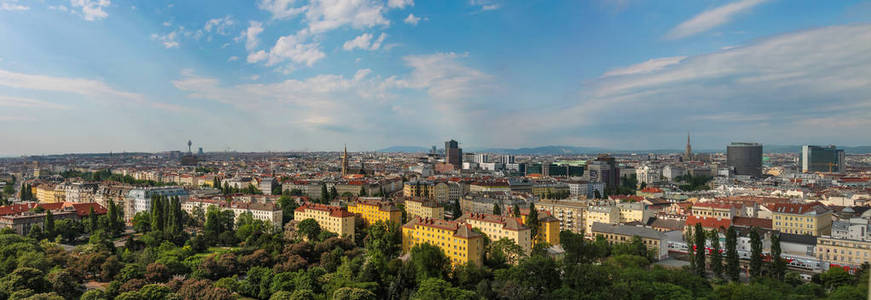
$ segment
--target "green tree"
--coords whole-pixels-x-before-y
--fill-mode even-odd
[[[95,232],[99,227],[98,221],[98,217],[95,212],[93,207],[92,205],[89,209],[89,216],[88,214],[89,220],[89,232]]]
[[[367,194],[365,188],[362,186],[361,185],[359,192],[358,191],[358,196],[363,197],[367,196]]]
[[[295,209],[299,207],[297,203],[291,196],[286,195],[282,195],[278,201],[279,205],[282,210],[282,225],[287,223],[293,219]]]
[[[500,205],[498,203],[494,203],[493,208],[493,214],[496,215],[500,215],[502,214]]]
[[[419,283],[428,278],[436,278],[441,279],[446,277],[447,272],[450,267],[450,261],[440,248],[426,243],[422,243],[414,246],[410,251],[411,257],[411,264],[415,267],[416,277]]]
[[[534,244],[539,238],[540,231],[539,229],[540,225],[540,221],[538,217],[538,212],[535,207],[534,203],[530,202],[529,207],[529,212],[526,218],[526,222],[525,223],[526,227],[530,228],[530,235]]]
[[[330,199],[330,195],[326,186],[326,184],[322,183],[321,188],[321,193],[320,202],[324,203],[328,203]]]
[[[463,213],[458,199],[455,199],[453,205],[451,206],[451,210],[453,218],[456,219],[462,216]]]
[[[786,262],[781,256],[781,252],[780,237],[779,233],[772,233],[770,237],[771,245],[770,251],[772,260],[771,265],[771,273],[772,277],[778,280],[783,280],[786,270]]]
[[[716,277],[722,277],[723,273],[722,255],[721,251],[719,235],[719,230],[713,229],[710,233],[711,247],[712,249],[710,259],[711,270],[715,278]]]
[[[725,249],[726,255],[726,273],[728,278],[733,281],[739,281],[739,260],[737,250],[737,233],[734,227],[730,226],[727,230],[726,239]]]
[[[45,215],[44,228],[44,233],[48,239],[53,239],[56,234],[54,217],[51,211],[47,210]]]
[[[306,237],[308,241],[314,241],[321,232],[321,228],[319,224],[313,219],[305,219],[300,222],[297,226],[297,230]]]
[[[421,282],[420,286],[411,299],[416,300],[448,299],[465,300],[473,300],[478,298],[474,292],[452,287],[450,283],[438,278],[427,278]]]
[[[705,245],[706,235],[701,223],[696,223],[695,228],[693,231],[695,238],[695,248],[696,250],[694,254],[695,267],[696,267],[695,273],[700,276],[704,277],[706,273]]]
[[[373,300],[378,299],[376,295],[370,291],[365,289],[352,287],[344,287],[336,290],[333,294],[332,300]]]
[[[762,260],[762,242],[757,227],[752,227],[750,233],[751,254],[750,260],[749,269],[751,277],[757,277],[761,274]]]
[[[521,214],[520,213],[520,208],[518,203],[515,203],[512,209],[512,214],[513,212],[514,217],[519,218],[520,218]]]
[[[336,188],[335,185],[331,187],[330,190],[329,200],[333,200],[337,198],[338,197],[338,193]]]
[[[506,263],[511,264],[515,264],[525,257],[526,254],[524,250],[512,240],[507,238],[502,238],[489,245],[487,253],[489,260],[495,265],[500,265]]]

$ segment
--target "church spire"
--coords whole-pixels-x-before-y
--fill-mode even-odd
[[[345,143],[342,159],[342,164],[341,168],[342,176],[346,176],[347,175],[348,167],[348,161],[347,146]]]
[[[686,160],[692,160],[692,150],[690,140],[690,134],[688,130],[687,139],[686,150],[685,157],[686,155]]]

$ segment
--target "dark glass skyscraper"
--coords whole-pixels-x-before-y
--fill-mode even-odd
[[[832,172],[837,173],[844,172],[845,166],[845,154],[843,149],[838,149],[833,145],[826,147],[806,145],[802,147],[799,165],[802,172]]]
[[[734,168],[736,175],[747,175],[755,177],[762,177],[762,145],[758,143],[734,142],[727,146],[727,166]]]
[[[462,149],[458,147],[458,142],[454,140],[449,141],[445,142],[445,162],[449,164],[454,165],[455,169],[462,169]]]

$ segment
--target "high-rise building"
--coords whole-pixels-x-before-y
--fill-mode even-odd
[[[727,166],[734,168],[735,172],[735,175],[747,175],[755,177],[762,177],[762,158],[763,146],[758,143],[734,142],[727,146]]]
[[[838,149],[833,145],[825,147],[809,145],[803,145],[800,157],[799,156],[801,171],[805,173],[810,172],[828,172],[841,173],[845,171],[845,153],[843,149]]]
[[[600,182],[604,183],[607,190],[615,190],[620,184],[620,174],[614,157],[606,154],[601,154],[594,160],[587,162],[586,169],[583,174],[583,179],[592,182]]]
[[[458,142],[454,140],[449,141],[445,142],[445,162],[449,164],[454,165],[455,169],[462,169],[462,165],[463,161],[462,156],[462,149],[458,147]]]
[[[687,141],[686,148],[684,156],[684,161],[692,161],[693,159],[693,155],[692,148],[690,142],[690,134],[688,133],[687,137]]]
[[[348,161],[347,146],[344,147],[344,152],[342,158],[342,164],[341,168],[342,176],[346,176],[348,172]]]

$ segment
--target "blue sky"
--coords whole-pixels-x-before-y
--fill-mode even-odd
[[[0,142],[0,155],[82,152],[157,151],[184,148],[188,138],[207,151],[337,150],[347,143],[352,151],[372,150],[395,145],[433,145],[454,137],[467,147],[560,145],[593,146],[627,149],[680,148],[691,130],[695,148],[721,148],[730,141],[744,140],[775,144],[871,145],[871,3],[860,1],[745,0],[656,1],[612,0],[566,1],[459,0],[455,1],[387,0],[268,0],[242,1],[84,0],[0,0]]]

